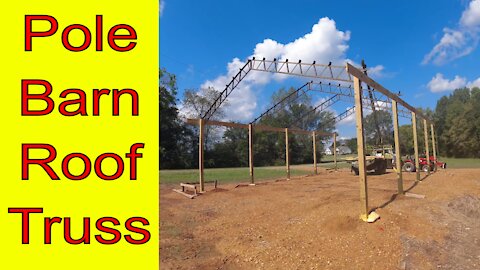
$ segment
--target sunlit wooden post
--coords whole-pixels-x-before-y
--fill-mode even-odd
[[[396,168],[397,174],[397,178],[398,194],[402,194],[404,193],[403,188],[402,167],[401,162],[401,156],[399,138],[399,132],[398,111],[398,107],[397,103],[393,98],[392,101],[393,120],[394,124],[394,132],[395,154]]]
[[[427,120],[425,119],[423,119],[424,129],[424,135],[426,156],[427,168],[427,175],[430,174],[430,161],[429,144],[428,129]]]
[[[254,159],[253,154],[254,156],[253,147],[253,126],[254,125],[250,124],[248,126],[249,145],[249,168],[250,180],[250,184],[253,185],[254,183],[254,166],[253,161],[254,163]]]
[[[433,124],[429,125],[431,126],[431,130],[432,144],[432,148],[434,160],[434,171],[438,170],[437,169],[436,163],[437,161],[436,148],[435,135],[434,130],[434,126]]]
[[[336,144],[336,139],[337,141],[336,134],[337,136],[336,132],[333,133],[333,137],[334,143],[333,141],[334,155],[334,167],[336,171],[337,169],[337,159]]]
[[[204,192],[205,191],[204,182],[204,121],[203,119],[199,119],[199,168],[199,180],[200,192]]]
[[[290,180],[290,171],[289,154],[289,141],[288,128],[285,128],[285,143],[286,151],[285,156],[286,164],[287,180]]]
[[[413,136],[414,144],[415,161],[416,177],[416,181],[420,181],[420,173],[419,162],[418,145],[417,130],[416,113],[414,112],[411,113],[412,121]]]
[[[318,174],[317,165],[317,160],[316,143],[316,133],[314,130],[312,133],[313,152],[314,174]]]
[[[369,212],[368,203],[368,190],[366,170],[365,163],[365,146],[364,139],[363,116],[362,94],[361,83],[357,77],[353,77],[354,81],[354,95],[355,101],[356,123],[357,142],[358,162],[359,171],[360,187],[361,213],[360,218],[365,221],[368,219]]]

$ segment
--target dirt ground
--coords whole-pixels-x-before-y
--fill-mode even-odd
[[[383,175],[368,176],[369,206],[382,217],[374,223],[366,224],[359,219],[360,206],[358,178],[345,169],[338,171],[322,171],[319,175],[293,179],[288,181],[273,181],[251,186],[219,185],[217,190],[208,192],[191,200],[171,191],[172,185],[161,185],[160,193],[160,269],[480,269],[480,169],[454,169],[440,170],[415,185],[414,173],[404,173],[404,186],[412,193],[426,195],[423,199],[395,195],[397,187],[396,177],[393,172]]]

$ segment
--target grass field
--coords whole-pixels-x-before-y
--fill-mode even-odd
[[[447,163],[447,169],[450,168],[480,168],[480,159],[468,158],[448,158],[438,157],[438,160]]]
[[[240,182],[249,180],[249,167],[244,167],[242,168],[219,168],[205,169],[205,181],[213,180],[217,180],[224,183],[231,182]],[[185,170],[160,170],[160,183],[167,183],[194,182],[198,181],[198,169],[187,169]],[[254,174],[255,172],[255,180],[258,181],[281,178],[286,176],[285,166],[272,166],[270,167],[255,167]],[[291,176],[299,176],[312,174],[313,169],[313,165],[309,164],[310,165],[290,165]],[[329,168],[334,166],[333,163],[327,162],[325,163],[319,163],[318,166],[324,168]],[[348,164],[344,162],[338,162],[337,165],[340,168],[348,167]]]
[[[214,180],[225,183],[232,182],[245,182],[249,180],[249,169],[245,167],[241,168],[219,168],[205,169],[205,181]],[[198,169],[188,169],[184,170],[160,170],[160,182],[164,184],[167,183],[194,182],[198,181]],[[255,181],[261,181],[282,178],[286,177],[285,166],[272,166],[270,167],[255,167]],[[443,162],[447,162],[447,169],[460,168],[480,168],[480,159],[469,159],[441,158],[438,159]],[[312,174],[313,169],[311,164],[306,165],[291,165],[291,176],[299,176]],[[319,167],[326,168],[333,168],[333,156],[325,156],[318,165]],[[338,168],[345,168],[349,166],[349,164],[342,161],[346,156],[338,156]]]

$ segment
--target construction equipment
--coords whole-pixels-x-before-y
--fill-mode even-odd
[[[402,166],[402,170],[409,172],[415,172],[416,170],[415,163],[415,159],[412,157],[408,157],[403,160],[402,161],[403,165]],[[432,171],[439,167],[445,169],[447,165],[447,163],[436,160],[433,156],[430,156],[430,171]],[[423,157],[419,157],[419,166],[422,171],[427,172],[428,168],[427,159]]]
[[[373,156],[367,156],[365,157],[366,167],[366,172],[372,172],[376,174],[382,174],[386,173],[387,166],[387,162],[385,158],[381,157]],[[351,171],[356,175],[360,174],[359,173],[358,161],[358,157],[354,157],[356,158],[347,158],[345,159],[346,161],[351,163]]]
[[[385,174],[388,167],[389,169],[393,168],[393,157],[394,159],[393,147],[390,145],[387,146],[383,145],[383,138],[380,126],[379,125],[376,112],[375,98],[373,94],[373,91],[368,84],[367,87],[371,108],[376,131],[376,136],[375,140],[376,146],[367,148],[367,153],[371,153],[366,155],[366,172],[373,172],[377,174]],[[344,159],[348,162],[351,162],[351,171],[358,175],[359,173],[358,161],[358,157],[354,158],[350,158]],[[367,75],[367,67],[364,60],[362,61],[363,74]]]

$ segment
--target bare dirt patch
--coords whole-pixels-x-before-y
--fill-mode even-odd
[[[420,199],[395,195],[397,186],[395,173],[368,176],[370,208],[380,214],[381,219],[372,224],[366,224],[358,218],[360,210],[358,177],[353,176],[346,170],[335,172],[322,171],[320,175],[239,188],[235,188],[236,184],[220,185],[218,192],[208,192],[192,200],[171,191],[172,186],[162,185],[160,191],[160,251],[161,269],[480,269],[480,169],[441,170],[414,186],[414,174],[404,174],[406,190],[411,186],[410,192],[426,195],[426,199]]]

